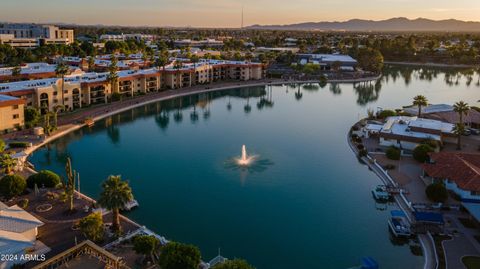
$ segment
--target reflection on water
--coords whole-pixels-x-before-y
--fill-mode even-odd
[[[238,157],[232,157],[224,162],[224,168],[230,170],[239,172],[239,176],[242,187],[248,179],[249,174],[265,172],[263,171],[267,170],[270,166],[274,165],[274,162],[266,158],[257,158],[249,165],[238,165]]]

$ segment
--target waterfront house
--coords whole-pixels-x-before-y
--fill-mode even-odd
[[[456,152],[439,152],[439,153],[430,153],[430,162],[423,165],[424,177],[431,180],[432,182],[439,181],[444,182],[447,189],[458,195],[462,202],[469,202],[480,203],[480,154]]]
[[[452,142],[455,136],[453,132],[454,125],[449,123],[428,119],[413,117],[397,116],[387,118],[384,124],[369,124],[365,126],[363,132],[367,138],[370,134],[377,134],[379,138],[379,145],[385,147],[394,146],[401,149],[408,150],[412,150],[420,144],[426,141],[435,141],[439,146],[446,142]]]
[[[8,207],[8,206],[0,202],[0,253],[5,254],[20,255],[26,253],[39,254],[43,254],[49,251],[50,249],[37,240],[38,232],[38,227],[42,226],[44,222],[42,222],[24,210],[16,205]],[[14,263],[20,263],[20,261],[14,261],[10,262],[0,261],[0,268],[9,268]]]

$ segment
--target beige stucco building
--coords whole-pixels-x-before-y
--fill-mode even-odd
[[[0,132],[3,132],[23,127],[24,125],[24,110],[25,100],[9,96],[0,95]]]

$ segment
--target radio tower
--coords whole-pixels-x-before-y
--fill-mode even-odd
[[[242,4],[241,19],[241,30],[243,30],[244,26],[244,8]]]

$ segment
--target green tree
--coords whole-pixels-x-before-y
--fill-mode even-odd
[[[367,71],[375,73],[379,73],[381,72],[383,68],[384,60],[383,56],[379,50],[370,48],[366,48],[364,49],[360,49],[357,56],[358,66],[364,70]]]
[[[69,72],[69,68],[62,60],[61,62],[57,64],[55,71],[56,75],[62,79],[62,95],[61,93],[62,99],[62,103],[63,107],[65,105],[64,98],[64,93],[65,75]]]
[[[419,162],[423,163],[429,160],[429,153],[433,152],[434,150],[430,145],[426,144],[419,144],[413,151],[413,158]]]
[[[378,113],[377,117],[381,119],[384,119],[390,117],[395,116],[398,114],[394,111],[392,110],[383,110],[379,113]]]
[[[153,262],[154,260],[154,256],[153,258],[154,253],[158,250],[160,246],[160,242],[155,236],[147,235],[141,235],[133,238],[133,248],[135,252],[139,254],[144,255],[145,259],[148,255]]]
[[[103,240],[104,234],[104,227],[103,220],[102,216],[100,212],[95,212],[81,219],[79,223],[80,231],[89,239],[95,242],[99,242]]]
[[[193,245],[189,245],[175,242],[170,242],[161,249],[161,253],[159,259],[159,264],[162,269],[197,269],[201,261],[201,255],[199,249]]]
[[[235,259],[233,260],[228,260],[223,263],[219,264],[214,266],[213,269],[256,269],[246,261],[241,259]]]
[[[98,203],[103,207],[107,209],[112,211],[112,228],[114,232],[121,233],[120,220],[120,216],[119,212],[121,208],[124,208],[127,203],[133,200],[133,196],[132,191],[127,182],[122,180],[120,176],[115,176],[111,175],[107,180],[102,183],[102,191],[99,198]]]
[[[434,202],[441,203],[445,202],[448,198],[448,192],[444,184],[442,183],[435,183],[428,185],[425,191],[425,192],[428,198],[429,199]]]
[[[459,116],[459,122],[455,125],[454,132],[457,136],[457,149],[460,150],[461,148],[461,137],[465,132],[465,124],[463,120],[463,116],[466,116],[470,110],[470,108],[468,104],[464,101],[460,101],[455,103],[453,107],[455,112],[457,112]]]
[[[466,130],[464,124],[458,123],[456,123],[452,131],[457,137],[457,150],[461,150],[461,139],[464,134],[465,134]]]
[[[417,116],[420,117],[422,112],[421,111],[422,107],[426,106],[428,105],[428,101],[426,97],[422,95],[418,95],[413,98],[413,105],[418,107],[418,112]]]
[[[64,111],[65,107],[66,106],[60,105],[55,105],[53,108],[53,113],[54,123],[53,127],[55,130],[58,126],[58,113],[62,111]]]
[[[13,67],[11,73],[12,73],[12,77],[17,78],[21,73],[21,68],[18,64],[17,66]]]
[[[156,67],[160,68],[161,66],[164,72],[165,70],[165,66],[168,62],[168,51],[165,50],[160,52],[158,57],[155,62]]]
[[[9,154],[3,154],[1,158],[0,159],[0,164],[3,169],[5,174],[10,174],[17,163],[17,160],[12,158]]]
[[[21,176],[17,175],[5,175],[0,181],[0,192],[6,199],[10,199],[14,197],[23,193],[26,187],[26,183],[25,179]]]
[[[56,187],[60,182],[60,176],[53,172],[48,170],[42,170],[38,172],[38,173],[30,175],[27,179],[27,186],[32,189],[34,188],[35,184],[39,187],[43,187],[50,188]]]
[[[107,80],[110,84],[112,93],[116,93],[118,92],[117,81],[119,77],[117,73],[118,69],[117,62],[118,64],[117,58],[113,55],[112,54],[110,61],[111,61],[109,66],[108,69],[109,73],[107,76]]]
[[[69,211],[72,212],[74,211],[74,195],[75,189],[76,175],[72,167],[71,162],[71,160],[68,156],[65,168],[66,173],[67,177],[67,180],[64,186],[66,195],[67,195],[68,200],[69,204]]]
[[[24,110],[24,114],[25,124],[27,128],[31,128],[37,126],[41,119],[41,115],[39,109],[32,107],[26,107]]]
[[[401,156],[401,151],[397,148],[392,146],[387,149],[386,154],[387,158],[391,159],[392,160],[399,160]]]
[[[4,151],[6,146],[5,142],[0,137],[0,153]]]
[[[91,55],[88,59],[88,71],[91,72],[95,71],[95,58],[92,56]]]

